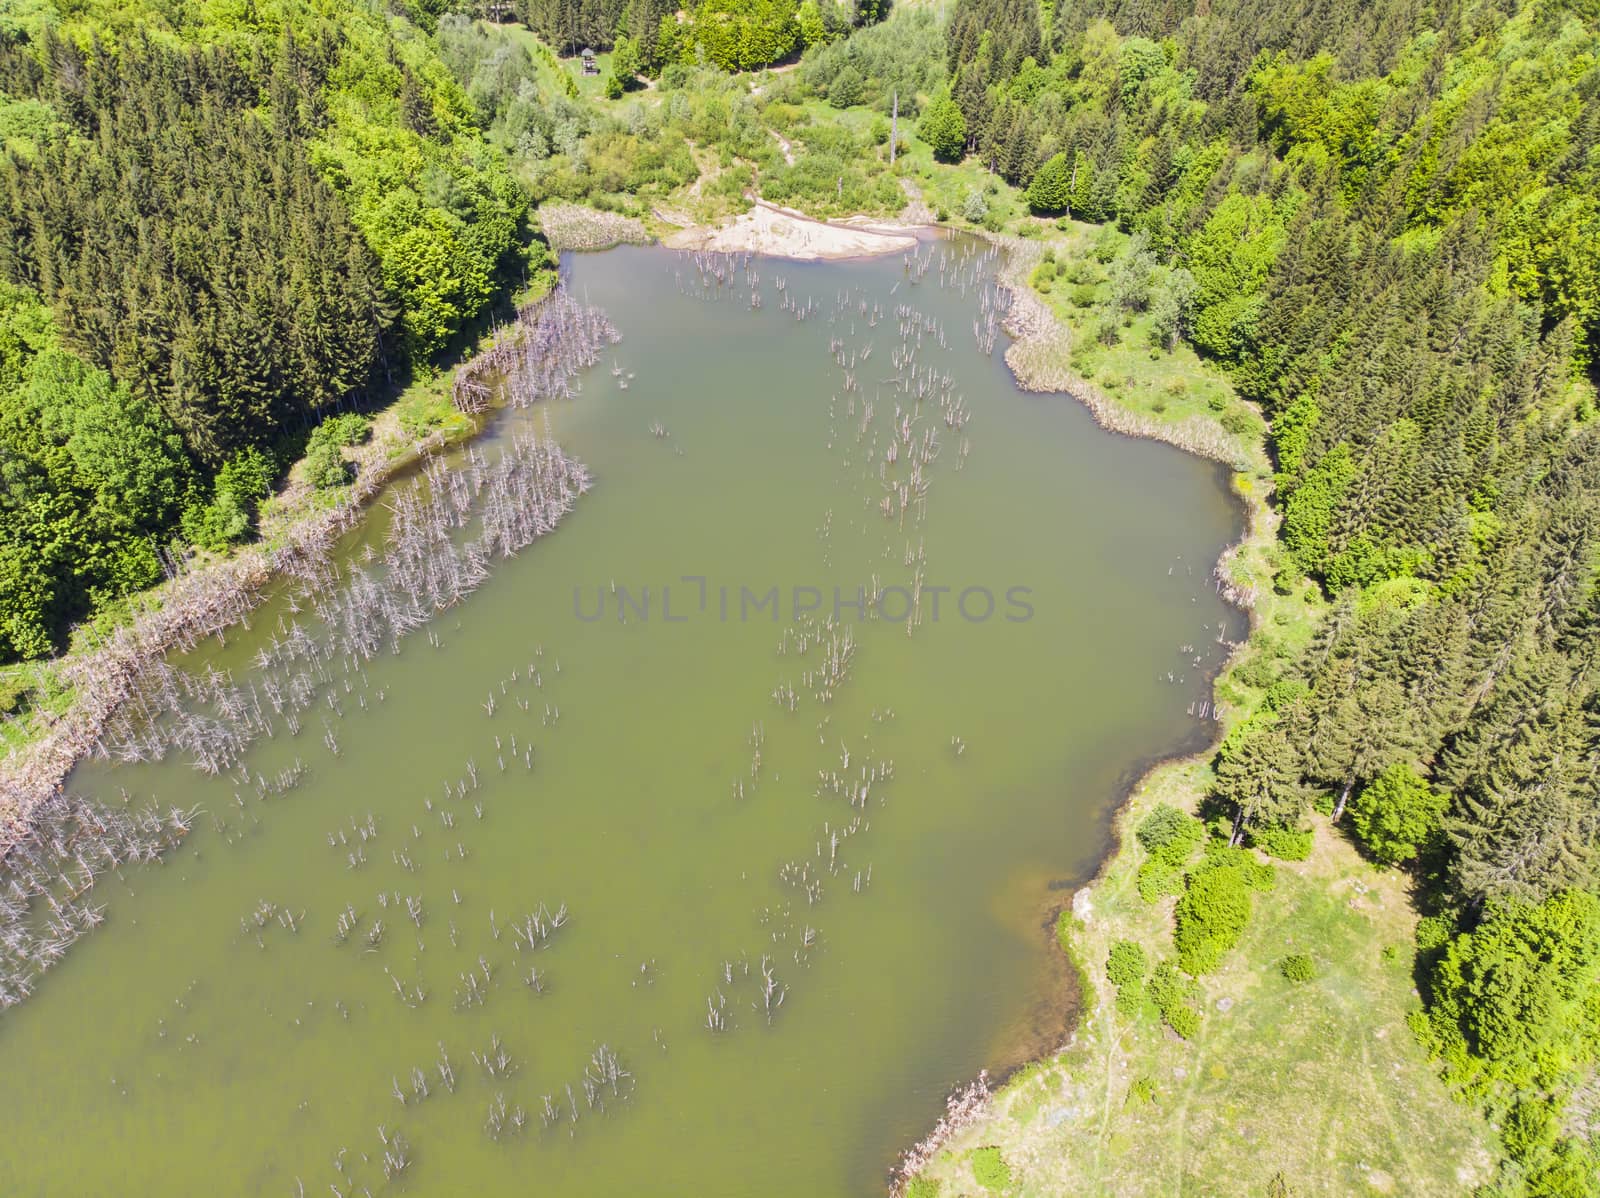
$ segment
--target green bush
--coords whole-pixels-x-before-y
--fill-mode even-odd
[[[1309,858],[1314,844],[1314,833],[1311,829],[1301,830],[1277,827],[1251,829],[1249,835],[1250,843],[1272,857],[1286,861],[1303,861]]]
[[[272,459],[258,449],[251,447],[242,451],[222,466],[215,479],[212,500],[208,503],[193,502],[184,510],[181,520],[182,533],[192,544],[218,552],[245,538],[253,529],[260,505],[271,492],[271,483],[276,471]]]
[[[1137,888],[1142,899],[1147,903],[1154,903],[1165,897],[1177,896],[1183,892],[1184,886],[1182,867],[1151,859],[1141,864],[1137,876]]]
[[[360,443],[371,436],[371,420],[357,413],[328,418],[313,431],[307,443],[305,457],[307,478],[315,488],[325,489],[345,484],[350,478],[350,470],[342,455],[342,448]]]
[[[1193,976],[1215,971],[1224,955],[1233,948],[1249,921],[1252,907],[1250,896],[1252,890],[1270,888],[1274,880],[1273,867],[1259,865],[1247,850],[1222,848],[1211,850],[1201,865],[1189,874],[1186,888],[1176,907],[1174,940],[1181,968]]]
[[[980,1185],[992,1192],[1002,1193],[1010,1187],[1013,1181],[1010,1168],[1001,1155],[1000,1150],[997,1146],[984,1146],[973,1150],[971,1160],[973,1174]]]
[[[17,715],[24,711],[33,693],[30,684],[19,678],[0,678],[0,718]]]
[[[1163,803],[1152,809],[1139,824],[1135,832],[1136,839],[1151,857],[1166,864],[1180,866],[1187,861],[1203,836],[1203,825],[1193,817]]]
[[[1116,988],[1116,1008],[1128,1019],[1138,1018],[1145,1009],[1146,997],[1143,983],[1149,965],[1144,949],[1134,941],[1121,940],[1112,946],[1106,962],[1106,975]]]
[[[940,1191],[940,1184],[937,1180],[923,1177],[918,1177],[911,1180],[905,1191],[905,1198],[938,1198]]]
[[[917,135],[933,148],[935,158],[945,162],[959,162],[965,151],[967,132],[964,116],[953,100],[946,97],[935,101],[927,109],[917,127]]]
[[[1111,948],[1106,965],[1106,975],[1113,984],[1120,988],[1142,982],[1148,969],[1147,955],[1141,945],[1129,940],[1119,940]]]
[[[1074,306],[1080,308],[1091,308],[1097,301],[1097,289],[1095,285],[1086,283],[1074,286],[1069,297]]]
[[[1450,942],[1456,931],[1455,919],[1445,915],[1429,915],[1419,920],[1414,935],[1416,947],[1421,951],[1430,952],[1443,947]]]
[[[1031,210],[1037,214],[1052,214],[1064,212],[1071,204],[1071,167],[1065,153],[1057,153],[1038,168],[1025,193],[1025,198]]]
[[[1315,968],[1311,957],[1306,954],[1292,954],[1283,958],[1278,964],[1281,975],[1290,982],[1299,983],[1310,981],[1315,975]]]
[[[1155,1098],[1155,1086],[1154,1079],[1148,1076],[1141,1076],[1132,1083],[1129,1093],[1129,1098],[1144,1104],[1152,1103]]]
[[[1193,1004],[1198,995],[1198,986],[1192,981],[1181,976],[1170,962],[1162,962],[1156,966],[1146,984],[1146,992],[1168,1026],[1185,1039],[1191,1038],[1199,1029],[1199,1015]]]

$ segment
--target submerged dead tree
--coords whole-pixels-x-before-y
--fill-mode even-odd
[[[597,363],[604,346],[620,341],[620,334],[601,309],[579,302],[562,286],[548,296],[520,308],[512,324],[496,330],[492,346],[457,370],[451,390],[456,408],[472,414],[488,409],[498,388],[511,406],[524,407],[544,399],[573,397],[577,373]]]

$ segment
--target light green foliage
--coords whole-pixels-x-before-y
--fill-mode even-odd
[[[1189,242],[1189,267],[1195,282],[1194,343],[1222,359],[1237,359],[1252,342],[1263,305],[1262,289],[1285,236],[1282,225],[1268,199],[1233,194],[1221,202],[1201,230]]]
[[[918,136],[932,147],[935,157],[943,162],[958,162],[965,152],[967,133],[966,122],[959,108],[950,98],[941,98],[930,105],[922,117],[917,129]]]
[[[1156,805],[1140,822],[1134,836],[1152,859],[1169,866],[1181,866],[1186,863],[1204,836],[1204,828],[1199,820],[1165,803]]]
[[[918,1177],[911,1180],[905,1191],[905,1198],[938,1198],[942,1188],[937,1180],[923,1177]]]
[[[1118,63],[1118,79],[1121,97],[1124,104],[1131,108],[1141,84],[1159,74],[1167,65],[1165,56],[1160,46],[1144,37],[1132,37],[1123,41],[1120,48]]]
[[[1179,341],[1191,335],[1196,286],[1193,275],[1184,267],[1178,267],[1158,273],[1154,282],[1151,303],[1153,339],[1158,346],[1170,352],[1175,349]]]
[[[1214,971],[1239,939],[1251,916],[1251,891],[1271,889],[1274,879],[1272,866],[1259,864],[1247,850],[1213,846],[1199,865],[1188,876],[1185,891],[1176,905],[1174,939],[1180,967],[1195,976]]]
[[[981,224],[989,217],[989,206],[981,189],[977,187],[970,187],[963,202],[961,214],[964,219],[974,224]]]
[[[1165,1023],[1176,1033],[1186,1039],[1192,1038],[1199,1030],[1200,1018],[1195,1005],[1198,997],[1198,987],[1193,981],[1182,976],[1169,961],[1157,963],[1146,984],[1147,994]]]
[[[995,1146],[983,1146],[972,1151],[971,1164],[974,1176],[980,1186],[993,1193],[1004,1194],[1012,1184],[1012,1176],[1010,1167],[1003,1157],[999,1148]]]
[[[1279,971],[1286,980],[1295,983],[1303,983],[1311,980],[1317,974],[1311,956],[1302,953],[1286,956],[1279,963]]]
[[[1112,301],[1120,309],[1128,311],[1143,311],[1149,306],[1151,291],[1159,271],[1155,257],[1148,249],[1148,237],[1140,232],[1132,238],[1126,248],[1113,263],[1108,276]]]
[[[1450,940],[1428,975],[1429,1008],[1413,1021],[1421,1040],[1443,1060],[1449,1079],[1494,1108],[1506,1110],[1501,1136],[1508,1152],[1531,1174],[1545,1179],[1529,1193],[1584,1193],[1567,1187],[1593,1163],[1580,1143],[1557,1143],[1560,1108],[1575,1082],[1600,1061],[1600,898],[1584,891],[1565,891],[1535,905],[1513,901],[1493,905],[1475,930],[1462,933]]]
[[[341,452],[343,448],[361,443],[371,435],[371,420],[361,414],[346,414],[327,419],[314,430],[308,440],[304,457],[307,480],[317,489],[325,489],[346,484],[350,478],[350,472]]]
[[[182,529],[185,537],[198,547],[218,551],[243,540],[253,531],[260,504],[270,493],[274,469],[271,460],[259,450],[252,447],[244,450],[224,464],[215,478],[212,500],[204,505],[192,505],[183,512]]]
[[[178,435],[159,410],[59,346],[51,314],[35,295],[23,288],[0,283],[0,660],[43,656],[62,644],[69,624],[89,615],[98,605],[159,580],[161,570],[151,541],[172,526],[191,470]]]
[[[1309,858],[1314,845],[1315,833],[1309,829],[1300,830],[1278,826],[1268,826],[1249,830],[1248,842],[1272,857],[1286,861],[1303,861]]]
[[[1030,209],[1036,213],[1053,215],[1067,211],[1072,206],[1073,196],[1071,188],[1071,170],[1066,153],[1058,153],[1046,161],[1035,174],[1026,191],[1026,199]]]
[[[1142,947],[1134,941],[1122,940],[1114,944],[1107,958],[1106,973],[1109,980],[1118,987],[1142,983],[1148,968],[1147,957]]]
[[[847,108],[862,102],[865,86],[865,82],[860,73],[852,66],[847,64],[832,80],[827,92],[828,102],[835,108]]]
[[[1119,1011],[1129,1018],[1136,1018],[1145,1009],[1146,997],[1144,982],[1148,967],[1148,958],[1143,948],[1136,941],[1122,940],[1113,944],[1106,961],[1106,975],[1117,990],[1116,1004]]]
[[[801,42],[796,0],[701,0],[687,23],[679,24],[671,15],[662,18],[660,47],[665,60],[692,63],[702,53],[710,63],[729,71],[749,70],[775,63],[791,54]]]
[[[1362,843],[1374,858],[1386,864],[1396,865],[1414,858],[1432,840],[1440,834],[1441,822],[1449,804],[1448,797],[1435,790],[1407,764],[1399,763],[1392,766],[1362,788],[1349,804],[1350,823]]]
[[[1163,898],[1183,893],[1184,881],[1182,868],[1154,858],[1142,863],[1137,874],[1137,889],[1146,903],[1154,903]]]
[[[1477,929],[1459,934],[1448,943],[1428,978],[1431,1003],[1421,1026],[1426,1042],[1442,1057],[1453,1079],[1479,1092],[1569,1085],[1580,1070],[1594,1064],[1600,1051],[1600,898],[1584,891],[1566,891],[1535,905],[1513,902],[1494,905]]]

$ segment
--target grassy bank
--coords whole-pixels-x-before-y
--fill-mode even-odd
[[[1140,870],[1150,856],[1132,833],[1160,805],[1197,815],[1212,778],[1209,753],[1157,767],[1138,784],[1118,819],[1119,849],[1061,919],[1059,938],[1084,976],[1085,1016],[1066,1050],[1021,1072],[955,1132],[906,1190],[917,1198],[1089,1194],[1458,1194],[1489,1176],[1496,1158],[1491,1131],[1478,1113],[1454,1100],[1404,1022],[1418,1003],[1413,982],[1415,912],[1405,875],[1373,866],[1326,819],[1316,818],[1309,857],[1285,862],[1248,849],[1275,877],[1219,968],[1197,979],[1187,999],[1199,1022],[1187,1039],[1175,1033],[1140,986],[1122,1004],[1105,968],[1114,944],[1138,944],[1148,969],[1173,960],[1176,895],[1141,896]],[[1017,297],[1010,362],[1024,387],[1073,392],[1111,430],[1161,439],[1234,465],[1234,486],[1250,513],[1246,535],[1217,568],[1226,590],[1251,608],[1253,633],[1215,685],[1220,737],[1259,709],[1280,669],[1308,644],[1326,608],[1319,589],[1283,569],[1262,420],[1219,373],[1181,342],[1171,351],[1153,346],[1146,314],[1121,312],[1106,296],[1108,268],[1128,248],[1125,235],[1071,222],[1059,226],[1016,214],[1000,236],[1013,250],[1006,273]],[[1285,960],[1309,957],[1310,979],[1290,981]],[[1038,268],[1049,256],[1066,286],[1042,282]],[[1121,327],[1114,344],[1097,336],[1108,319]]]

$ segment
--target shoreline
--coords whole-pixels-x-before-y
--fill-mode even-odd
[[[1247,617],[1247,633],[1208,679],[1214,701],[1217,682],[1235,665],[1259,627],[1261,616],[1255,585],[1230,577],[1230,568],[1244,555],[1276,543],[1277,516],[1267,503],[1265,489],[1238,487],[1237,475],[1251,473],[1254,464],[1240,461],[1211,421],[1199,419],[1168,426],[1130,411],[1058,363],[1070,342],[1071,332],[1035,295],[1026,278],[1044,251],[1035,241],[974,230],[974,234],[1000,247],[1003,256],[996,277],[1012,301],[1001,327],[1012,339],[1003,358],[1018,388],[1038,394],[1062,394],[1082,404],[1101,428],[1112,434],[1160,441],[1233,470],[1235,478],[1228,490],[1240,507],[1244,525],[1239,538],[1224,548],[1212,570],[1222,599]],[[1093,917],[1094,893],[1105,885],[1132,842],[1135,817],[1144,814],[1139,800],[1161,776],[1180,773],[1211,758],[1231,729],[1231,712],[1214,716],[1215,732],[1204,745],[1129,765],[1130,782],[1120,792],[1107,832],[1105,851],[1093,875],[1064,901],[1057,899],[1040,908],[1052,942],[1045,951],[1059,953],[1073,985],[1072,1022],[1058,1046],[1029,1059],[1000,1064],[998,1073],[983,1068],[975,1079],[955,1086],[946,1098],[945,1112],[925,1137],[903,1151],[890,1171],[889,1194],[902,1197],[911,1183],[958,1135],[982,1121],[1010,1082],[1072,1050],[1093,1020],[1106,1018],[1110,1010],[1104,987],[1096,987],[1075,945],[1059,939],[1057,919],[1084,925]]]
[[[122,703],[132,696],[144,667],[175,649],[186,650],[237,625],[245,625],[273,583],[314,567],[363,516],[368,505],[397,476],[453,444],[477,434],[476,425],[470,434],[453,440],[437,432],[364,469],[332,506],[318,507],[303,503],[300,511],[283,515],[275,533],[282,544],[250,544],[162,583],[139,597],[143,608],[88,652],[67,653],[52,663],[75,696],[65,712],[50,721],[42,735],[0,760],[0,861],[30,832],[36,810],[62,791],[71,772],[93,753],[101,734]]]
[[[0,762],[0,859],[30,830],[34,811],[60,791],[72,770],[91,753],[105,725],[134,690],[142,665],[244,623],[273,583],[311,566],[362,518],[369,503],[398,475],[452,444],[472,439],[482,423],[452,440],[437,432],[364,469],[333,507],[302,507],[274,530],[283,544],[254,544],[171,580],[142,597],[151,604],[89,653],[57,659],[57,667],[76,693],[71,706],[37,739]],[[1252,470],[1210,420],[1194,419],[1169,426],[1130,411],[1063,367],[1071,332],[1032,291],[1026,276],[1043,250],[1036,242],[973,231],[1003,252],[995,277],[1012,301],[1002,326],[1012,340],[1003,357],[1019,389],[1037,393],[1063,394],[1085,405],[1100,427],[1114,434],[1158,440],[1241,472]],[[697,226],[659,240],[663,248],[758,254],[801,261],[832,261],[884,255],[916,247],[922,234],[945,226],[898,225],[861,217],[833,224],[757,200],[756,209],[716,226]],[[1063,968],[1076,993],[1063,1009],[1047,996],[1045,1006],[1061,1011],[1064,1039],[1052,1050],[1037,1052],[1052,1029],[1040,1028],[1034,1044],[952,1093],[945,1119],[922,1141],[904,1151],[891,1174],[896,1194],[950,1138],[979,1119],[1007,1081],[1069,1049],[1104,1008],[1080,963],[1069,958]],[[1108,829],[1106,851],[1092,877],[1063,901],[1058,897],[1038,913],[1047,926],[1059,915],[1085,920],[1092,910],[1092,896],[1125,851],[1137,797],[1158,774],[1209,758],[1228,730],[1222,719],[1205,746],[1133,765]],[[1241,537],[1223,551],[1213,569],[1223,598],[1246,615],[1253,635],[1259,620],[1254,587],[1229,577],[1229,568],[1242,553],[1272,543],[1276,522],[1260,491],[1229,487],[1244,515]],[[569,219],[566,236],[552,230],[553,249],[600,249],[641,240],[642,223],[618,216],[587,227]],[[1213,688],[1244,648],[1247,635],[1209,679]],[[456,364],[451,377],[468,375],[484,350]],[[731,245],[717,240],[729,231],[741,229]],[[604,237],[584,237],[597,228]]]
[[[812,218],[799,211],[756,199],[751,210],[711,225],[690,226],[660,238],[660,244],[667,249],[733,254],[750,253],[804,262],[848,260],[881,256],[915,248],[919,241],[916,231],[925,227],[855,216],[838,222]]]
[[[291,476],[260,516],[259,540],[206,559],[133,598],[136,610],[88,649],[76,648],[46,662],[72,696],[64,712],[39,714],[44,724],[33,738],[0,758],[0,863],[33,829],[35,812],[63,791],[71,772],[92,754],[106,726],[136,689],[143,670],[173,650],[186,650],[239,624],[248,628],[249,617],[274,583],[314,570],[389,484],[441,452],[477,437],[485,422],[451,404],[469,423],[453,429],[438,429],[421,438],[407,436],[399,421],[403,394],[374,414],[374,436],[351,455],[357,471],[347,490],[325,505],[316,502],[317,493]],[[499,333],[481,340],[445,374],[453,383],[472,376],[475,365],[502,347]]]

